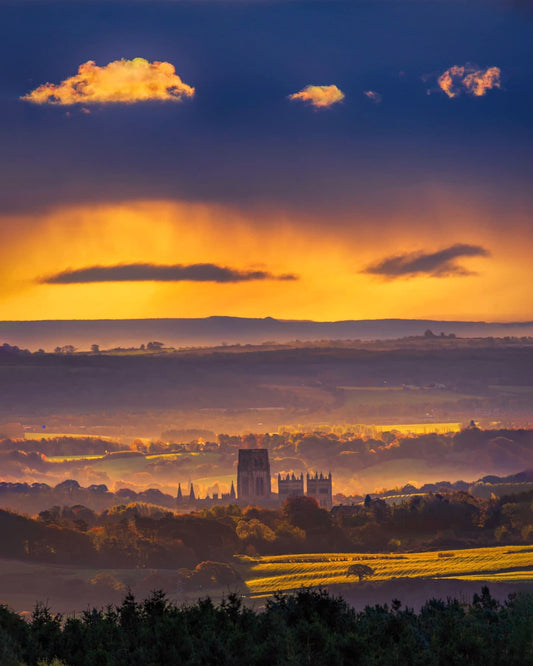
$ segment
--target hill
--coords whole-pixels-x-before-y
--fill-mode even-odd
[[[222,343],[258,343],[270,340],[285,342],[294,340],[353,339],[391,339],[422,334],[429,329],[437,333],[454,334],[464,337],[481,337],[528,336],[533,335],[533,322],[493,323],[483,322],[395,319],[328,321],[283,320],[267,317],[262,319],[213,316],[206,318],[92,320],[0,321],[0,339],[8,343],[31,349],[44,348],[49,350],[59,345],[71,344],[78,348],[89,349],[92,343],[104,346],[137,346],[150,340],[161,340],[172,346],[215,345]]]

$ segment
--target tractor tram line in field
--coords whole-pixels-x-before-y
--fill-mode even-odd
[[[348,569],[354,565],[363,565],[370,568],[372,573],[363,577],[371,581],[381,582],[405,579],[455,579],[485,581],[533,581],[533,552],[530,546],[500,546],[502,547],[480,548],[448,551],[413,553],[399,555],[354,553],[314,554],[291,556],[240,557],[239,562],[245,571],[245,577],[250,597],[264,596],[279,591],[293,591],[302,588],[354,583],[359,579]]]

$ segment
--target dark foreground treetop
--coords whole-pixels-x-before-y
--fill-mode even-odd
[[[43,606],[37,606],[29,623],[4,606],[0,606],[0,665],[7,666],[50,664],[74,666],[138,666],[206,665],[219,666],[332,665],[391,666],[395,665],[446,666],[460,665],[507,666],[527,666],[533,664],[533,595],[516,595],[501,605],[484,587],[469,605],[453,599],[428,601],[417,614],[394,599],[391,605],[369,607],[357,613],[340,597],[335,597],[322,590],[305,590],[289,595],[279,594],[268,600],[262,613],[245,607],[238,595],[232,594],[217,607],[208,599],[199,600],[195,605],[178,607],[167,600],[162,592],[155,592],[144,601],[138,603],[130,593],[119,607],[87,611],[79,617],[60,618]]]

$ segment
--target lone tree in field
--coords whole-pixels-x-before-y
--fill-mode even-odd
[[[374,570],[370,566],[362,564],[353,564],[348,567],[347,574],[349,576],[358,576],[360,583],[363,579],[374,575]]]

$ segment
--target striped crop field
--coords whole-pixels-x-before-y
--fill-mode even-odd
[[[367,554],[353,553],[296,555],[264,557],[240,557],[240,563],[245,569],[246,583],[252,597],[269,595],[278,590],[286,591],[307,587],[314,587],[357,582],[357,577],[347,575],[348,567],[353,564],[365,564],[375,571],[369,580],[384,581],[393,579],[440,578],[458,578],[468,580],[508,580],[533,581],[533,546],[505,546],[499,547],[401,554]]]

